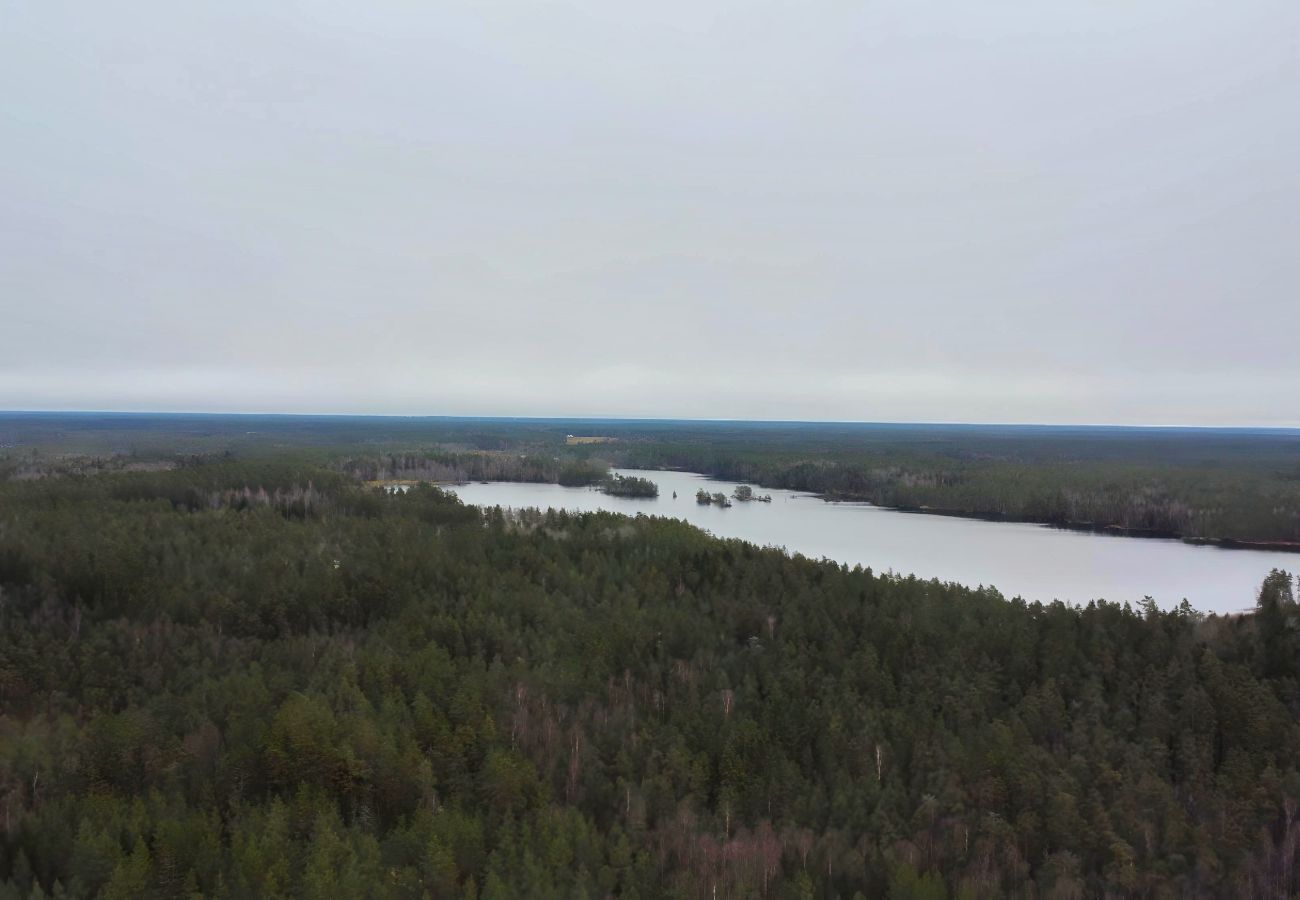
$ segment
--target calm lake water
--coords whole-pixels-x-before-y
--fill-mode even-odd
[[[616,470],[649,478],[660,486],[658,499],[617,498],[589,489],[555,485],[495,482],[460,485],[449,488],[468,503],[485,506],[549,508],[669,516],[690,522],[720,537],[738,538],[760,545],[778,547],[807,556],[975,586],[992,585],[1006,596],[1046,601],[1057,599],[1080,603],[1099,598],[1134,603],[1149,595],[1165,608],[1186,600],[1205,612],[1237,612],[1252,606],[1258,586],[1271,568],[1300,569],[1300,555],[1191,545],[1173,540],[1124,537],[1068,531],[1038,525],[994,522],[896,511],[861,503],[832,503],[798,492],[755,487],[756,494],[771,494],[772,503],[735,503],[729,508],[697,505],[695,494],[701,487],[730,494],[736,485],[692,473]]]

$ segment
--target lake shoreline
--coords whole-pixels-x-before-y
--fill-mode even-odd
[[[1139,541],[1105,539],[1126,536],[1122,531],[1075,523],[1074,527],[933,509],[912,510],[930,515],[905,515],[907,510],[819,496],[811,492],[772,488],[773,503],[736,503],[727,508],[696,503],[698,490],[730,492],[731,484],[698,472],[616,468],[617,473],[655,480],[661,493],[657,499],[615,497],[596,490],[539,482],[479,482],[446,488],[472,506],[660,516],[683,521],[717,537],[784,549],[788,553],[971,586],[994,586],[1005,595],[1031,601],[1085,603],[1096,599],[1137,603],[1149,596],[1170,610],[1186,599],[1201,611],[1236,614],[1249,608],[1269,571],[1288,565],[1273,553],[1252,552],[1246,545],[1231,553],[1216,552],[1219,548],[1147,533],[1131,534],[1158,539]]]
[[[1060,521],[1039,517],[1015,516],[1009,514],[918,506],[888,506],[869,504],[880,508],[903,512],[944,516],[985,521],[1040,525],[1063,530],[1143,539],[1176,540],[1190,545],[1287,553],[1300,553],[1300,542],[1274,541],[1253,541],[1231,538],[1190,536],[1158,529],[1144,529],[1082,521]],[[869,501],[814,495],[826,502],[849,502],[870,503]]]
[[[1300,542],[1276,541],[1255,541],[1225,537],[1190,536],[1167,530],[1133,528],[1120,525],[1080,521],[1060,521],[1042,517],[1020,516],[1005,513],[912,505],[892,506],[877,504],[863,498],[823,494],[807,491],[795,492],[830,503],[858,503],[889,511],[1002,523],[1036,525],[1067,531],[1142,539],[1173,540],[1193,546],[1206,546],[1229,550],[1254,550],[1285,554],[1300,554]],[[475,480],[382,479],[364,482],[368,486],[389,489],[427,483],[442,489],[471,483]],[[668,467],[657,469],[628,470],[652,473],[659,472],[696,475],[712,482],[734,484],[749,484],[771,490],[795,490],[789,488],[735,479],[727,479],[704,473]],[[498,478],[490,480],[504,483],[560,485],[556,482]],[[597,489],[595,485],[586,485],[593,490]]]
[[[1127,537],[1179,541],[1190,545],[1296,554],[1300,553],[1300,542],[1288,541],[1255,541],[1228,537],[1194,536],[1167,530],[1134,528],[1120,525],[1080,521],[1061,521],[1043,517],[1021,516],[1006,513],[915,505],[890,506],[876,503],[864,498],[802,491],[807,495],[829,503],[862,503],[878,508],[902,512],[995,522],[1038,525],[1069,531]],[[712,481],[739,484],[744,483],[772,490],[796,490],[779,486],[735,479],[728,479],[705,473],[689,473],[701,475]],[[688,469],[666,468],[642,470],[687,473]]]

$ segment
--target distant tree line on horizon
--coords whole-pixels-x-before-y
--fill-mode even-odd
[[[1267,543],[1300,549],[1300,431],[729,422],[603,422],[600,429],[612,444],[567,446],[566,435],[582,433],[591,424],[550,420],[433,419],[370,419],[358,417],[32,415],[0,413],[0,478],[120,471],[132,467],[194,465],[215,459],[255,459],[294,451],[329,467],[348,459],[353,477],[443,481],[505,480],[597,485],[611,466],[697,471],[715,478],[912,509],[1196,539]]]

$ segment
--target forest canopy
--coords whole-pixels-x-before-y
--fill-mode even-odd
[[[182,463],[166,470],[74,472],[0,482],[0,897],[368,897],[880,897],[1285,896],[1295,891],[1300,774],[1299,626],[1292,577],[1275,571],[1250,616],[1204,617],[1189,607],[1035,604],[948,584],[876,573],[713,538],[671,519],[476,509],[427,484],[389,494],[309,454]]]

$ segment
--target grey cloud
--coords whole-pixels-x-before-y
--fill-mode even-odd
[[[1290,1],[1103,3],[661,3],[633,9],[598,3],[172,4],[146,0],[124,9],[53,2],[6,4],[0,54],[0,408],[88,408],[1241,424],[1300,424],[1300,166],[1300,8]]]

